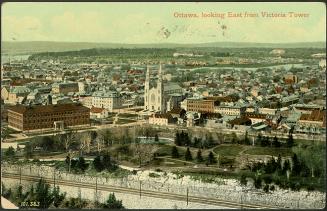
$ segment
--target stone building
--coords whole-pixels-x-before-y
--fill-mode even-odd
[[[90,124],[90,109],[83,106],[79,104],[75,104],[44,105],[27,106],[19,105],[13,106],[8,109],[8,123],[9,127],[22,131],[49,128],[54,128],[56,123],[61,123],[64,127],[71,126],[82,125],[86,125]]]

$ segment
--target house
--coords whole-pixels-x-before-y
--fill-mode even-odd
[[[157,125],[162,126],[169,126],[167,125],[174,122],[172,115],[168,113],[164,113],[166,114],[153,114],[153,115],[149,117],[149,124]]]
[[[90,110],[90,118],[94,118],[98,119],[107,118],[109,113],[108,110],[107,110],[103,108],[92,107]]]
[[[264,114],[248,113],[245,113],[244,117],[246,117],[250,119],[252,123],[252,125],[260,122],[264,122],[266,119],[266,115]]]
[[[1,91],[1,99],[6,100],[8,100],[9,94],[9,86],[2,86]]]
[[[24,86],[14,86],[16,87],[11,87],[9,93],[7,102],[4,103],[15,104],[22,101],[21,99],[24,99],[29,94],[31,90],[28,88]]]

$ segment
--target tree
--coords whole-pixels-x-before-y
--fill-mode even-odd
[[[192,156],[191,152],[190,151],[189,147],[188,147],[185,154],[185,160],[187,161],[191,161],[193,159]]]
[[[101,158],[98,154],[94,159],[93,161],[93,165],[96,170],[96,171],[100,172],[104,170],[104,167],[102,163]]]
[[[208,156],[207,162],[209,165],[212,164],[216,163],[216,158],[214,156],[213,152],[210,151],[209,155]]]
[[[326,145],[321,143],[313,143],[312,145],[308,146],[303,146],[301,145],[297,146],[292,149],[294,153],[298,156],[298,158],[302,165],[300,166],[302,167],[301,172],[302,175],[307,175],[311,174],[311,177],[322,176],[324,176],[324,174],[326,167],[325,157],[326,155]]]
[[[278,157],[276,165],[277,165],[277,171],[280,171],[278,172],[282,171],[282,159],[280,154],[279,153]]]
[[[282,170],[282,174],[285,175],[288,170],[290,170],[290,163],[288,159],[286,161],[285,159]]]
[[[293,136],[291,132],[288,136],[287,143],[287,147],[292,147],[294,144]]]
[[[54,199],[53,200],[53,205],[57,208],[61,205],[66,196],[66,193],[60,193],[60,189],[58,185],[57,187],[54,188],[52,194]]]
[[[13,147],[11,146],[5,151],[4,155],[6,155],[4,156],[11,159],[14,158],[15,154],[15,151]]]
[[[245,174],[242,174],[240,179],[240,183],[242,186],[246,186],[247,184],[247,180]]]
[[[247,145],[250,145],[251,144],[249,139],[248,136],[248,132],[246,131],[244,139],[244,143]]]
[[[159,143],[159,139],[158,134],[155,134],[155,143]]]
[[[180,146],[182,145],[181,140],[181,138],[179,133],[178,130],[175,134],[175,145]]]
[[[273,139],[273,143],[272,143],[274,147],[279,148],[281,145],[281,143],[279,142],[277,137],[275,136]]]
[[[44,179],[40,179],[37,184],[35,194],[35,201],[39,201],[40,203],[40,207],[38,208],[42,208],[44,209],[49,208],[49,206],[53,203],[54,199],[54,198],[50,190],[50,187],[48,183],[47,185]]]
[[[261,144],[262,140],[262,135],[259,133],[256,138],[256,142]]]
[[[26,159],[27,158],[32,158],[33,156],[33,147],[32,142],[31,144],[30,142],[26,144],[24,150]]]
[[[1,195],[5,198],[10,200],[12,196],[12,191],[10,187],[8,190],[5,186],[3,182],[2,181]]]
[[[83,173],[86,169],[87,169],[88,165],[85,161],[86,160],[82,157],[79,157],[77,164],[77,166],[76,167],[80,169],[80,171],[81,169]]]
[[[135,143],[131,145],[133,147],[131,147],[134,153],[134,154],[137,158],[139,162],[139,166],[143,165],[142,164],[142,160],[144,162],[151,161],[153,154],[158,148],[158,146],[157,145],[145,144],[140,144],[137,140]]]
[[[200,162],[198,163],[203,162],[203,159],[201,150],[199,149],[197,153],[197,157],[196,158],[197,162]]]
[[[260,145],[263,147],[269,146],[269,138],[267,137],[263,137],[262,139],[261,137],[261,142],[258,142],[262,144]]]
[[[194,136],[193,143],[193,147],[200,148],[201,148],[201,140],[199,138],[195,137]]]
[[[172,149],[172,153],[171,151],[172,157],[173,158],[179,158],[179,154],[178,150],[176,146],[173,146]]]
[[[124,209],[124,205],[123,207],[122,202],[121,200],[117,200],[114,193],[110,193],[108,198],[105,204],[103,204],[103,208],[116,209]]]
[[[299,160],[298,159],[297,155],[294,153],[292,159],[292,174],[296,176],[300,175],[301,171],[301,164]]]
[[[269,191],[269,185],[267,184],[266,183],[263,189],[267,194]]]
[[[104,156],[103,154],[103,158],[102,162],[105,169],[109,171],[115,171],[118,167],[114,161],[114,159],[113,161],[108,153],[107,152]]]
[[[260,176],[256,176],[254,179],[254,184],[255,188],[260,189],[262,186],[262,180]]]

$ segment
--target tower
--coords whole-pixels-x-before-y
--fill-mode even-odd
[[[150,79],[150,70],[148,64],[147,66],[146,77],[145,81],[144,96],[144,110],[150,109],[149,104],[149,95]]]
[[[163,94],[163,88],[162,71],[162,66],[160,62],[158,73],[158,78],[157,89],[158,93],[157,98],[157,109],[155,110],[163,112],[164,111]]]
[[[144,91],[144,110],[146,110],[154,112],[159,112],[163,113],[165,111],[166,105],[164,95],[164,86],[162,76],[162,67],[160,62],[158,73],[158,77],[157,84],[155,87],[150,86],[150,70],[148,66],[147,69],[145,82]]]

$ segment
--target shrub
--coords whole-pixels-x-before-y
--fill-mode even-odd
[[[241,185],[246,186],[247,184],[247,180],[245,175],[243,174],[242,173],[240,180]]]
[[[271,175],[265,175],[264,174],[263,179],[266,184],[271,184],[272,180],[272,179]]]
[[[193,159],[192,156],[191,152],[190,151],[189,147],[188,147],[185,154],[185,160],[187,161],[191,161]]]
[[[262,181],[261,177],[258,177],[254,178],[254,184],[255,188],[260,189],[262,186]]]
[[[269,191],[269,185],[267,184],[266,183],[263,189],[267,194]]]
[[[151,177],[155,178],[160,177],[160,175],[155,173],[151,173],[153,172],[149,173],[149,177]]]
[[[121,200],[117,200],[114,194],[115,193],[111,193],[110,195],[109,193],[109,196],[106,202],[103,206],[103,208],[116,209],[122,209],[125,207],[122,205],[122,201]]]
[[[274,191],[275,190],[275,186],[273,185],[270,186],[270,191]]]

